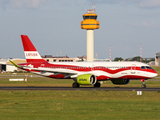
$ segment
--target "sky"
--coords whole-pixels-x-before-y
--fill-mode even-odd
[[[28,35],[31,40],[40,54],[41,55],[65,56],[74,57],[86,55],[86,30],[81,29],[81,21],[83,21],[82,15],[86,13],[88,9],[92,9],[92,4],[95,3],[96,5],[96,13],[98,16],[97,20],[100,22],[100,28],[94,31],[94,53],[99,58],[109,58],[109,46],[111,46],[111,55],[113,60],[116,57],[121,57],[125,59],[131,57],[140,56],[140,44],[142,44],[142,58],[154,58],[156,53],[160,51],[160,0],[77,0],[32,0],[0,0],[0,58],[25,58],[20,35]]]

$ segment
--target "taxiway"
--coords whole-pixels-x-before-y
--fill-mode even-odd
[[[0,87],[0,90],[85,90],[89,91],[87,90],[92,91],[96,90],[99,91],[160,91],[160,88],[140,88],[136,87],[134,88],[135,87],[128,88],[130,87],[102,87],[98,88],[90,87],[82,87],[78,88],[66,87],[38,87],[30,86],[24,87],[10,86],[6,86],[4,87]]]

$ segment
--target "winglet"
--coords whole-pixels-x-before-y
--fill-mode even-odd
[[[14,61],[9,60],[14,66],[20,68],[20,66],[13,62]]]

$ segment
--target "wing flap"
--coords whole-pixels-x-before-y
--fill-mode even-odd
[[[43,72],[50,72],[56,74],[73,74],[71,75],[76,74],[77,74],[77,71],[66,69],[58,69],[44,68],[32,68],[33,70]]]

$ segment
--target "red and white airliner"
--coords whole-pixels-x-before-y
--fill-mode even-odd
[[[44,76],[59,79],[72,79],[75,81],[72,86],[74,87],[78,87],[81,85],[92,85],[95,87],[100,87],[100,85],[99,81],[104,81],[111,80],[113,84],[124,85],[122,84],[127,84],[132,80],[140,80],[144,83],[142,83],[142,87],[144,88],[146,87],[145,82],[145,80],[153,78],[157,76],[157,72],[148,65],[144,63],[138,62],[48,62],[41,58],[40,54],[38,52],[30,40],[27,35],[21,35],[24,51],[27,63],[19,64],[18,65],[11,61],[10,62],[17,67],[30,72]]]

